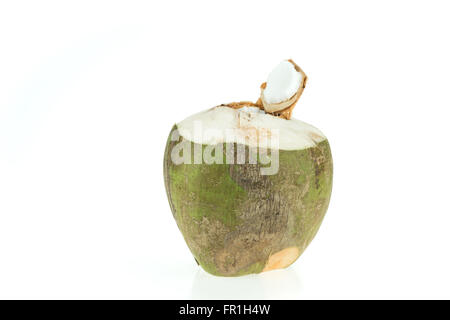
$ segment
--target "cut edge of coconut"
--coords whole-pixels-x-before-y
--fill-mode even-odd
[[[275,253],[270,256],[262,272],[266,272],[278,269],[286,268],[296,261],[300,254],[300,250],[296,247],[289,247]]]
[[[326,139],[325,135],[318,129],[311,125],[296,119],[286,120],[266,113],[258,107],[251,104],[239,105],[239,108],[232,108],[228,106],[220,106],[195,114],[176,124],[180,135],[187,140],[198,144],[213,145],[224,143],[238,143],[254,147],[266,147],[277,150],[300,150],[315,146],[322,141]]]
[[[267,81],[262,84],[260,97],[256,104],[260,106],[269,114],[286,119],[290,119],[292,116],[292,111],[304,90],[307,80],[307,76],[303,71],[293,60],[289,59],[281,62],[269,75]]]

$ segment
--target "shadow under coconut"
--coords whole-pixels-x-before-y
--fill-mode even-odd
[[[218,277],[209,274],[199,267],[193,282],[191,299],[285,299],[297,299],[300,297],[302,285],[298,275],[295,270],[291,268],[271,271],[258,274],[254,274],[238,277]]]

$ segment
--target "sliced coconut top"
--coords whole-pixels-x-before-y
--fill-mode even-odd
[[[264,99],[267,103],[271,104],[278,103],[285,101],[292,97],[298,90],[301,84],[303,77],[301,73],[297,71],[292,63],[288,61],[282,61],[277,67],[272,70],[267,79],[266,86],[265,90],[263,91]]]
[[[288,120],[273,116],[256,107],[244,107],[237,109],[219,106],[191,116],[177,124],[178,130],[181,136],[188,140],[196,143],[214,145],[220,143],[241,143],[253,147],[259,147],[284,150],[299,150],[315,146],[318,143],[326,139],[322,132],[313,126],[299,120],[293,119]]]
[[[296,103],[300,97],[306,84],[307,77],[300,67],[291,60],[287,60],[281,62],[268,76],[267,82],[263,83],[261,87],[261,93],[260,100],[265,111],[289,120],[291,117],[292,111]]]

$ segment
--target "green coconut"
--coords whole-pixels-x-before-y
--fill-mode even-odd
[[[291,118],[292,110],[306,84],[306,76],[296,64],[289,60],[283,62],[270,74],[267,83],[262,84],[260,99],[255,103],[244,102],[221,105],[187,118],[173,127],[168,139],[164,157],[164,175],[167,194],[173,215],[182,234],[197,263],[211,274],[222,276],[237,276],[288,267],[299,257],[317,233],[328,207],[332,185],[332,158],[328,140],[318,129],[304,122]]]

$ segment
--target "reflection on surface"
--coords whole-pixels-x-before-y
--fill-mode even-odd
[[[217,277],[209,274],[199,267],[193,283],[191,299],[299,299],[301,290],[301,283],[297,274],[293,268],[278,270],[255,275],[251,275],[239,277]]]

